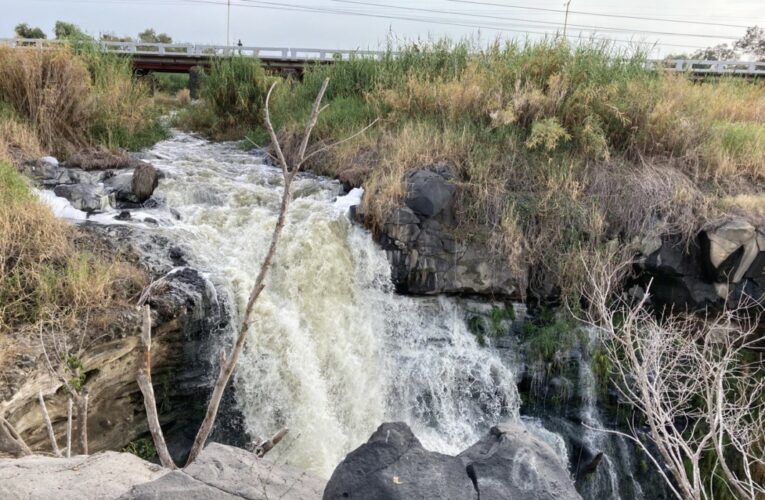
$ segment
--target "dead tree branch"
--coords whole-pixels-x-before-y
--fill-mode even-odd
[[[177,468],[168,450],[160,424],[158,416],[156,401],[151,378],[151,320],[150,309],[148,305],[141,306],[142,314],[142,324],[141,339],[144,350],[143,365],[138,371],[137,380],[138,384],[143,396],[145,409],[147,414],[147,421],[151,435],[161,462],[162,466],[171,469]]]
[[[711,493],[702,474],[702,459],[709,454],[714,454],[726,483],[737,497],[752,500],[765,493],[765,485],[758,483],[751,472],[757,467],[765,466],[765,451],[762,439],[765,434],[765,374],[761,365],[745,362],[745,350],[752,347],[759,318],[751,315],[751,304],[741,302],[714,316],[700,317],[689,314],[668,314],[659,319],[647,306],[650,295],[650,287],[640,299],[632,301],[616,293],[614,287],[618,267],[589,263],[584,266],[586,286],[581,289],[590,307],[583,320],[599,333],[610,362],[617,388],[621,395],[644,416],[652,440],[660,457],[653,457],[645,446],[641,446],[654,463],[660,462],[671,473],[673,481],[661,474],[678,498],[692,500],[711,498]]]
[[[257,456],[262,458],[266,454],[272,449],[286,436],[288,432],[288,428],[282,428],[272,437],[268,440],[259,443],[254,446],[254,451]]]
[[[71,395],[70,395],[67,402],[67,421],[66,440],[67,444],[66,453],[66,457],[69,458],[71,457],[72,442],[72,421],[73,407],[73,403]]]
[[[320,106],[329,81],[326,79],[323,84],[315,100],[310,118],[308,122],[300,148],[296,165],[291,168],[284,155],[271,122],[269,108],[270,98],[276,83],[272,84],[266,97],[265,110],[266,124],[281,165],[284,181],[283,192],[278,217],[272,236],[269,248],[253,287],[246,305],[238,335],[231,353],[222,365],[209,402],[205,416],[194,442],[187,461],[187,465],[191,463],[197,458],[208,438],[213,426],[225,388],[229,381],[243,349],[251,321],[254,305],[265,286],[265,279],[271,267],[276,250],[285,222],[287,213],[291,199],[291,185],[304,159],[306,149],[311,133],[317,122]]]
[[[0,416],[0,451],[11,454],[16,457],[27,456],[32,454],[32,452],[11,424],[4,418]]]
[[[62,457],[58,446],[53,428],[47,409],[43,396],[42,391],[38,391],[38,398],[41,408],[43,419],[47,430],[48,436],[50,441],[53,454],[57,457]]]

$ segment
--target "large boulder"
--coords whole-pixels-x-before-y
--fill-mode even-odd
[[[5,500],[38,499],[75,500],[86,499],[114,499],[128,491],[133,485],[153,480],[168,472],[160,466],[146,462],[133,454],[105,451],[89,456],[74,456],[70,458],[58,458],[39,456],[30,456],[18,459],[0,459],[0,498]]]
[[[154,481],[136,485],[119,498],[122,500],[205,500],[234,499],[264,500],[268,499],[301,500],[320,499],[324,481],[308,472],[286,465],[277,465],[258,458],[253,454],[244,450],[214,443],[210,443],[202,452],[195,462],[183,469],[171,472]]]
[[[493,427],[488,435],[459,455],[466,468],[468,474],[474,482],[482,500],[504,500],[508,499],[529,500],[573,500],[581,498],[574,488],[574,483],[558,457],[551,447],[520,424],[506,423]]]
[[[398,422],[382,424],[371,437],[368,442],[349,454],[334,471],[324,492],[324,500],[356,499],[363,500],[394,500],[435,499],[443,500],[454,499],[465,500],[478,498],[476,491],[459,458],[425,450],[406,424]]]
[[[155,167],[148,163],[144,162],[140,162],[136,166],[132,175],[131,190],[139,203],[142,203],[151,197],[158,184],[159,175]]]
[[[572,500],[581,498],[574,488],[574,484],[563,464],[551,447],[520,424],[504,424],[493,428],[487,436],[456,457],[425,450],[405,423],[386,423],[379,427],[368,442],[349,454],[334,471],[324,492],[324,500],[356,499],[375,500],[418,500],[423,499],[456,500],[476,499],[487,500],[539,500],[543,499]]]

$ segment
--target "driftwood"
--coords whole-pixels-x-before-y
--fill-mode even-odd
[[[138,370],[137,381],[140,389],[143,395],[149,429],[162,465],[167,468],[172,469],[177,468],[169,453],[161,428],[158,416],[155,396],[151,379],[151,322],[150,309],[147,304],[142,307],[142,327],[141,338],[144,349],[143,366]]]
[[[268,440],[259,443],[254,446],[254,451],[257,456],[261,458],[277,445],[288,433],[288,428],[282,428],[272,437]]]
[[[11,424],[4,418],[0,416],[0,452],[11,454],[16,457],[27,456],[32,454],[32,452]]]
[[[38,391],[38,398],[41,408],[43,418],[47,431],[51,446],[53,452],[56,457],[61,457],[61,453],[58,447],[55,435],[46,405],[43,396],[42,391]]]

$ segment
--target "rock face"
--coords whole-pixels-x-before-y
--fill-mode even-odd
[[[152,482],[136,485],[119,498],[123,500],[186,500],[192,498],[196,500],[240,499],[261,500],[280,498],[286,500],[306,500],[319,499],[324,486],[324,481],[302,470],[285,465],[278,466],[258,458],[251,453],[241,449],[211,443],[202,452],[194,463],[184,469],[173,471]]]
[[[324,500],[347,499],[388,500],[441,499],[447,500],[485,499],[512,499],[523,500],[550,499],[563,500],[580,498],[565,468],[549,446],[520,426],[513,424],[505,424],[492,428],[490,434],[456,457],[425,450],[405,423],[384,423],[372,436],[368,442],[349,454],[335,470],[324,492]]]
[[[6,500],[37,499],[78,500],[86,498],[91,499],[114,499],[128,491],[132,485],[151,481],[167,473],[162,467],[147,462],[131,454],[107,451],[88,456],[74,456],[70,458],[55,458],[40,456],[31,456],[18,459],[0,459],[0,497]]]
[[[744,219],[734,219],[702,231],[697,239],[688,245],[673,238],[665,238],[658,249],[641,259],[639,267],[643,272],[641,283],[645,287],[651,278],[654,301],[659,304],[698,310],[708,307],[720,308],[726,304],[736,304],[744,296],[757,300],[765,296],[765,228],[756,228]]]
[[[121,253],[128,251],[126,245],[137,244],[145,254],[142,263],[154,278],[161,278],[161,282],[154,287],[149,300],[153,316],[153,378],[162,423],[172,452],[179,460],[187,452],[189,443],[202,416],[211,385],[210,376],[219,334],[226,331],[228,315],[210,283],[196,270],[186,267],[174,268],[179,259],[172,258],[177,249],[164,240],[145,234],[138,229],[124,226],[94,226],[84,228],[98,233],[98,237],[115,245]],[[80,358],[91,400],[88,421],[90,452],[122,448],[129,442],[148,433],[142,397],[136,382],[136,365],[141,358],[142,349],[139,344],[140,319],[134,306],[113,312],[111,325],[97,335],[101,339]],[[10,383],[7,399],[0,398],[0,411],[12,424],[32,450],[49,451],[49,445],[42,421],[37,395],[42,390],[56,434],[62,444],[66,425],[66,398],[61,383],[48,376],[42,356]]]
[[[489,434],[459,455],[466,468],[468,474],[474,481],[481,500],[525,499],[530,500],[554,499],[558,500],[579,499],[579,495],[574,488],[573,482],[551,447],[530,433],[525,427],[517,424],[501,424],[492,428]]]
[[[485,248],[478,244],[460,242],[453,236],[454,218],[452,207],[455,190],[448,168],[440,165],[408,173],[406,178],[407,192],[404,205],[393,213],[382,226],[378,238],[391,264],[393,281],[399,292],[415,294],[462,293],[493,294],[507,296],[519,295],[518,284],[523,281],[509,272],[507,267],[491,260]]]

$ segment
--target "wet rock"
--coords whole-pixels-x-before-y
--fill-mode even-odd
[[[214,443],[210,443],[202,452],[194,463],[184,469],[171,472],[154,481],[135,486],[120,498],[120,500],[146,500],[153,499],[174,500],[186,500],[191,498],[199,500],[238,499],[246,499],[257,500],[275,498],[290,500],[308,500],[321,498],[324,481],[302,470],[286,465],[276,465],[258,458],[247,451]]]
[[[88,184],[66,184],[54,187],[54,193],[58,196],[66,198],[71,203],[74,208],[87,212],[91,212],[104,210],[115,204],[114,195],[107,192],[102,185]]]
[[[477,493],[459,458],[425,450],[406,424],[399,422],[382,424],[366,443],[349,454],[334,471],[324,492],[324,500],[356,499],[371,500],[448,499],[478,499]]]
[[[124,221],[131,220],[132,217],[129,211],[123,210],[118,215],[114,216],[114,219],[117,220]]]
[[[467,470],[468,475],[472,478],[480,495],[481,500],[501,500],[513,498],[528,500],[556,499],[554,500],[581,499],[576,491],[572,480],[552,448],[520,424],[506,423],[493,427],[487,436],[459,455]]]
[[[144,162],[140,162],[135,168],[132,175],[131,190],[133,194],[137,199],[139,203],[142,203],[151,197],[158,184],[159,175],[156,169],[151,164]]]
[[[517,499],[531,500],[544,499],[564,500],[581,498],[574,488],[573,481],[552,448],[519,424],[503,424],[492,428],[489,434],[456,457],[425,450],[405,423],[384,423],[372,436],[369,441],[349,454],[334,471],[324,492],[324,500],[347,499],[391,500],[430,499],[460,500],[469,499],[494,500]]]
[[[126,172],[112,176],[104,181],[105,188],[113,192],[114,192],[116,200],[122,204],[126,203],[134,205],[137,207],[140,202],[137,196],[132,192],[133,173]]]

